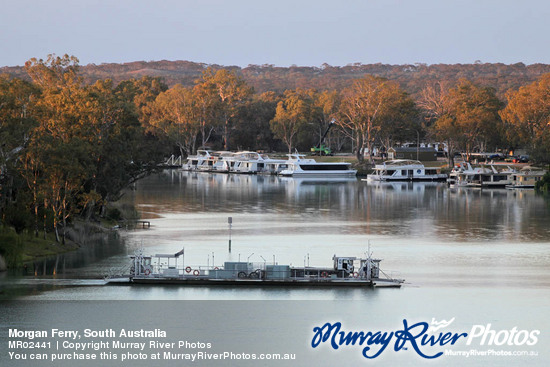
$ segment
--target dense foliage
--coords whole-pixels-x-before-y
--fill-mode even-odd
[[[118,199],[122,189],[156,167],[163,155],[157,138],[149,135],[138,119],[139,114],[135,104],[121,88],[115,88],[110,80],[102,80],[86,86],[78,75],[78,61],[73,57],[60,57],[50,56],[47,61],[32,59],[25,65],[33,83],[5,77],[0,78],[0,135],[2,139],[0,155],[0,211],[3,223],[20,232],[27,228],[32,228],[37,236],[41,229],[45,232],[53,230],[58,241],[63,241],[68,222],[77,214],[88,218],[101,212],[107,202]]]
[[[127,185],[152,171],[164,157],[174,154],[186,156],[203,147],[218,149],[280,151],[307,150],[322,143],[321,138],[330,125],[332,129],[324,142],[333,151],[352,151],[359,161],[370,156],[374,148],[385,150],[399,143],[422,140],[444,142],[450,153],[488,151],[524,148],[539,163],[550,163],[550,73],[548,65],[507,65],[496,64],[429,66],[352,65],[340,68],[325,65],[321,68],[276,68],[270,65],[226,68],[179,62],[139,63],[80,67],[75,57],[50,55],[46,61],[31,59],[24,67],[25,77],[18,68],[3,68],[12,74],[0,76],[0,212],[2,223],[18,232],[30,229],[35,233],[53,231],[61,242],[68,224],[76,215],[87,219],[104,214],[106,203],[117,200]],[[162,79],[153,71],[163,69]],[[140,67],[148,72],[135,72]]]

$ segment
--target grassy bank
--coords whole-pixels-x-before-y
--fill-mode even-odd
[[[4,227],[0,229],[0,253],[5,259],[8,267],[12,268],[20,266],[24,263],[40,258],[51,256],[79,249],[79,245],[67,239],[66,244],[56,243],[54,234],[48,233],[45,239],[43,233],[40,233],[38,237],[35,237],[34,233],[25,232],[18,234],[12,229]]]
[[[33,230],[26,230],[19,234],[12,228],[0,225],[0,254],[5,260],[9,268],[14,268],[22,266],[23,264],[40,258],[49,257],[76,250],[85,245],[89,241],[105,235],[112,227],[125,223],[124,227],[129,227],[139,218],[139,214],[132,205],[113,203],[107,208],[105,217],[101,218],[100,222],[87,222],[80,220],[74,221],[67,229],[65,244],[56,242],[55,234],[48,232],[45,237],[42,231],[37,238]]]

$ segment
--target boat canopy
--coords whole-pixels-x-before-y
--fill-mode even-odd
[[[416,160],[389,160],[382,163],[386,166],[397,166],[416,165],[423,165],[420,161]]]

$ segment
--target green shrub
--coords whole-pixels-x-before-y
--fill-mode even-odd
[[[543,176],[542,180],[538,181],[535,185],[535,189],[540,192],[550,193],[550,171]]]
[[[12,230],[0,227],[0,253],[5,259],[8,267],[15,267],[21,262],[22,256],[22,242],[20,237]]]
[[[120,221],[122,218],[122,212],[117,208],[108,208],[106,212],[106,217],[108,220],[115,221]]]

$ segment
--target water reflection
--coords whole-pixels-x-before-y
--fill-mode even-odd
[[[193,173],[172,170],[140,181],[136,190],[130,193],[130,200],[137,204],[147,218],[170,213],[240,213],[294,217],[305,225],[321,222],[353,224],[352,233],[372,235],[417,236],[456,241],[500,240],[511,241],[537,241],[550,238],[550,212],[545,202],[532,191],[457,189],[449,189],[444,183],[412,183],[408,182],[390,183],[369,183],[354,179],[332,179],[328,180],[280,178],[275,176]]]

